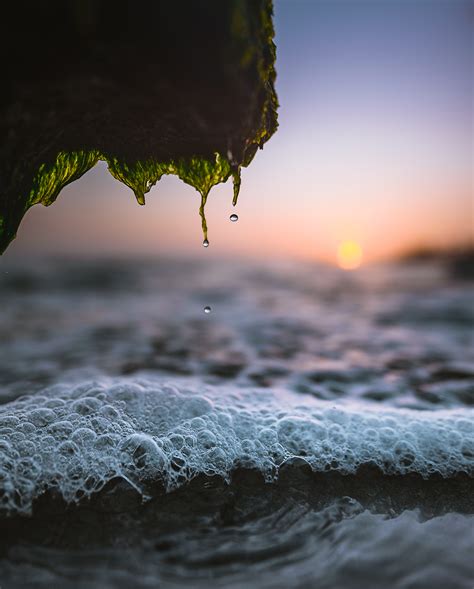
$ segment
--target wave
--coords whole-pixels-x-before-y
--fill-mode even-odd
[[[446,478],[462,473],[474,476],[474,410],[468,409],[423,412],[406,409],[388,409],[360,403],[331,403],[282,389],[254,389],[206,386],[190,379],[179,379],[171,382],[160,379],[104,379],[77,384],[58,384],[34,395],[21,397],[0,407],[0,510],[6,513],[31,513],[33,502],[46,491],[57,491],[66,502],[76,502],[101,490],[108,483],[118,477],[133,485],[143,498],[149,498],[157,480],[170,492],[200,475],[219,476],[228,481],[237,468],[258,470],[268,483],[277,480],[281,467],[295,459],[303,461],[315,472],[335,471],[344,475],[357,473],[363,465],[373,465],[386,475],[418,474],[426,478],[436,474]]]

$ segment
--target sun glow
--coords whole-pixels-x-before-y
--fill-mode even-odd
[[[337,258],[339,267],[345,270],[352,270],[358,268],[361,263],[363,255],[363,250],[359,243],[352,241],[344,241],[339,244],[337,252]]]

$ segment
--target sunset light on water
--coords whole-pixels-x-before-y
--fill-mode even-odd
[[[474,0],[108,0],[5,1],[2,5],[2,91],[0,115],[0,589],[209,589],[474,589],[474,400],[473,65]]]

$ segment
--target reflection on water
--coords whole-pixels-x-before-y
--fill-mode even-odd
[[[1,267],[0,286],[2,351],[0,355],[1,501],[15,506],[0,544],[0,570],[7,587],[115,587],[184,586],[257,587],[471,587],[474,574],[470,556],[474,547],[472,491],[474,456],[473,283],[453,280],[438,262],[377,267],[350,273],[312,264],[241,265],[235,261],[207,262],[186,261],[42,262]],[[37,497],[33,520],[14,515]],[[91,495],[78,509],[65,508],[63,501]],[[207,318],[201,310],[207,305],[213,310]]]
[[[209,587],[274,587],[378,589],[382,587],[425,588],[469,588],[473,571],[471,561],[473,516],[450,514],[425,521],[417,511],[407,511],[395,517],[370,513],[350,497],[342,497],[322,509],[294,492],[283,502],[276,497],[275,506],[252,494],[253,506],[241,500],[236,520],[223,523],[222,518],[213,517],[197,502],[196,513],[184,517],[178,501],[168,507],[169,513],[155,513],[146,525],[124,514],[118,524],[103,518],[107,533],[95,528],[98,534],[93,541],[82,536],[87,518],[73,522],[83,544],[77,549],[78,539],[72,540],[71,530],[61,536],[71,543],[68,551],[55,545],[19,544],[11,550],[9,561],[2,563],[3,579],[12,586],[59,587]],[[114,543],[105,544],[95,540],[120,529]],[[25,571],[34,584],[25,584]],[[56,524],[56,534],[63,530]]]
[[[6,400],[49,384],[105,374],[112,376],[146,374],[169,376],[182,375],[198,376],[210,384],[230,383],[245,386],[280,387],[326,400],[360,399],[393,407],[406,407],[423,410],[473,405],[473,285],[469,282],[451,280],[437,263],[373,268],[348,273],[312,264],[296,264],[255,266],[230,262],[190,262],[58,262],[3,265],[0,283],[2,353],[0,357],[1,396]],[[202,318],[202,308],[211,306],[212,318]]]

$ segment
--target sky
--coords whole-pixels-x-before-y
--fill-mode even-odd
[[[280,104],[279,129],[242,175],[242,189],[236,209],[231,207],[232,189],[230,182],[212,189],[207,207],[210,247],[204,251],[198,212],[200,198],[197,192],[174,177],[165,177],[148,193],[146,207],[138,206],[131,191],[110,176],[103,162],[64,190],[52,207],[35,206],[28,212],[6,256],[45,253],[95,256],[102,255],[170,255],[304,258],[338,264],[342,251],[356,251],[363,264],[381,260],[421,247],[452,247],[473,241],[473,51],[474,7],[468,0],[276,0],[275,7],[277,90]],[[228,216],[235,211],[240,219],[232,224]]]

